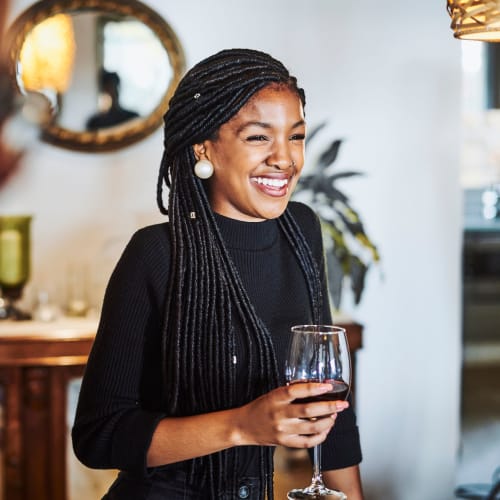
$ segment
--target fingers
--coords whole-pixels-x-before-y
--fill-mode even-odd
[[[292,448],[311,448],[324,442],[328,434],[327,432],[322,434],[310,435],[301,435],[296,437],[292,440],[290,440],[290,444],[286,445]]]
[[[293,427],[293,434],[291,428],[289,434],[283,436],[283,445],[298,448],[309,448],[321,443],[325,440],[333,425],[337,415],[335,413],[334,415],[313,421],[302,421]]]
[[[328,401],[324,402],[316,402],[297,404],[292,404],[287,416],[302,419],[307,419],[322,418],[328,416],[334,415],[343,411],[349,407],[349,403],[345,401]]]
[[[288,385],[283,389],[286,389],[285,393],[290,402],[294,401],[296,399],[308,398],[325,394],[331,392],[333,389],[332,385],[328,383],[300,382],[301,383],[293,383]]]
[[[293,404],[287,405],[287,417],[291,417],[307,419],[318,417],[322,417],[343,411],[349,407],[349,402],[341,400],[330,400],[332,388],[331,384],[315,383],[306,382],[302,383],[297,383],[286,386],[284,389],[288,402]]]
[[[305,420],[306,419],[299,419],[293,423],[291,428],[292,432],[301,435],[307,435],[320,434],[324,432],[328,432],[332,428],[336,418],[336,414],[335,414],[324,417]]]

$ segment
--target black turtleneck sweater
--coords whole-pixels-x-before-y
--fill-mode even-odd
[[[95,468],[112,468],[127,471],[136,477],[151,477],[151,470],[146,469],[146,457],[153,433],[159,421],[166,416],[159,403],[161,387],[161,316],[168,282],[170,253],[168,223],[142,228],[134,235],[124,251],[110,279],[106,292],[99,327],[83,379],[72,436],[75,453],[85,465]],[[276,219],[259,222],[243,222],[216,215],[217,224],[256,311],[271,334],[279,367],[283,371],[290,329],[293,324],[307,324],[312,322],[310,303],[304,275]],[[358,464],[361,460],[359,437],[353,410],[349,409],[340,414],[332,431],[322,447],[322,463],[324,471]],[[290,202],[289,208],[303,232],[321,271],[324,305],[323,323],[330,324],[331,320],[326,283],[320,225],[316,215],[306,205]],[[246,366],[247,355],[243,342],[237,342],[238,380],[248,377]],[[248,446],[245,472],[256,470],[254,464],[247,462],[255,455]],[[174,464],[161,468],[166,472],[181,465]]]

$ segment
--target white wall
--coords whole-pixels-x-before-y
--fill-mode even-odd
[[[250,2],[191,0],[167,3],[151,0],[147,3],[161,13],[176,31],[185,48],[189,65],[220,49],[237,46],[264,49],[286,62],[308,92],[307,117],[311,125],[329,119],[331,135],[347,139],[337,165],[364,171],[367,175],[341,185],[349,194],[382,254],[382,267],[369,272],[363,304],[352,312],[365,326],[363,351],[358,356],[358,413],[364,452],[362,468],[367,500],[444,500],[452,498],[454,467],[458,444],[460,337],[460,247],[461,203],[458,166],[460,107],[460,45],[452,36],[444,3],[427,0],[416,2],[389,0],[355,2],[279,0]],[[104,254],[103,243],[111,256],[138,223],[155,216],[155,185],[163,138],[160,131],[141,143],[116,153],[96,154],[73,153],[40,143],[32,148],[19,175],[0,191],[0,211],[34,212],[34,280],[61,278],[68,256],[82,260]],[[30,2],[13,0],[12,16]]]

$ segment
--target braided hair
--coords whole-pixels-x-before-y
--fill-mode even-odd
[[[237,405],[235,366],[232,361],[235,351],[235,331],[248,337],[246,341],[256,347],[256,360],[250,356],[244,398],[249,401],[277,387],[280,383],[273,345],[268,331],[256,313],[222,239],[201,180],[192,173],[196,158],[192,146],[217,137],[219,127],[231,119],[255,93],[269,85],[282,85],[295,92],[305,106],[305,95],[296,80],[280,62],[263,52],[245,49],[231,49],[222,51],[200,62],[187,72],[176,89],[164,118],[164,149],[157,186],[157,201],[161,212],[168,215],[171,240],[171,274],[165,307],[162,341],[164,404],[170,415],[189,415],[231,408]],[[299,228],[287,209],[279,219],[280,227],[294,251],[308,283],[314,321],[320,322],[321,294],[318,272],[310,250]],[[238,462],[237,447],[191,460],[192,470],[203,464],[212,497],[219,498],[222,487],[236,477]],[[260,447],[261,498],[273,498],[273,448]],[[162,194],[164,183],[169,189],[168,209],[164,206]],[[263,381],[259,387],[254,380]]]

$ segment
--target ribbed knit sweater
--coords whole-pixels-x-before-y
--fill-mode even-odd
[[[170,253],[168,222],[147,227],[136,232],[125,249],[110,279],[106,292],[98,330],[83,379],[72,436],[75,453],[85,465],[95,468],[113,468],[127,471],[135,477],[151,477],[151,471],[146,468],[147,451],[157,423],[167,415],[160,405],[161,383],[161,320],[168,286]],[[295,324],[307,324],[313,321],[305,277],[277,221],[244,222],[231,219],[215,214],[223,238],[256,311],[271,334],[278,364],[282,377],[291,326]],[[359,435],[353,410],[349,409],[340,414],[332,431],[322,447],[322,465],[324,470],[343,468],[361,462]],[[324,306],[323,320],[326,325],[331,323],[319,220],[311,209],[302,204],[291,202],[288,207],[303,232],[321,272]],[[248,378],[246,343],[237,341],[237,380]],[[251,447],[242,454],[251,460],[243,466],[254,471]],[[168,475],[168,470],[178,468],[181,463],[161,468]]]

